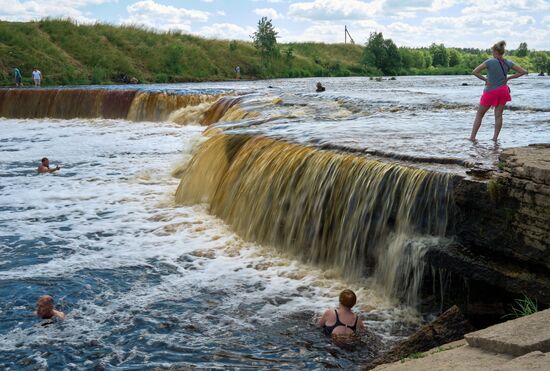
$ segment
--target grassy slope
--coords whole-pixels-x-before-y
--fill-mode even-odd
[[[222,40],[211,40],[185,34],[171,33],[159,33],[135,27],[118,27],[102,24],[78,26],[68,20],[45,20],[37,22],[22,23],[0,21],[0,85],[13,85],[13,67],[17,66],[21,69],[26,85],[30,84],[32,67],[36,66],[43,72],[44,84],[94,84],[111,83],[117,75],[122,74],[135,77],[142,82],[175,82],[231,79],[235,77],[233,68],[240,64],[243,78],[251,78],[330,76],[341,76],[373,74],[379,73],[375,68],[366,69],[360,62],[363,50],[362,46],[356,45],[309,43],[280,44],[281,56],[267,66],[263,64],[256,50],[250,42]],[[400,74],[467,74],[488,56],[462,54],[462,58],[467,58],[458,66],[453,67],[403,68]],[[511,57],[515,62],[534,72],[530,58]]]
[[[239,64],[244,78],[316,76],[343,76],[362,73],[362,68],[359,63],[363,47],[357,45],[302,43],[281,45],[282,56],[268,67],[263,67],[260,58],[252,44],[248,42],[221,40],[210,40],[183,34],[157,33],[134,27],[118,27],[102,24],[78,26],[69,21],[57,20],[46,20],[37,22],[22,23],[12,22],[0,22],[0,84],[12,84],[12,70],[15,65],[21,69],[25,82],[29,84],[32,67],[37,66],[43,72],[45,84],[109,83],[119,72],[136,77],[142,82],[165,82],[210,80],[234,78],[234,66]],[[292,47],[292,57],[288,58],[285,51]]]

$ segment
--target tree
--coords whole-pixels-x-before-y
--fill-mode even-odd
[[[452,67],[459,65],[461,62],[461,57],[459,52],[455,49],[449,49],[449,66]]]
[[[423,67],[428,68],[432,66],[432,57],[429,51],[423,51]]]
[[[434,43],[430,47],[430,53],[432,57],[432,63],[434,67],[440,66],[444,67],[448,67],[449,65],[449,55],[446,48],[445,48],[444,44],[440,44],[438,45]]]
[[[544,74],[544,72],[547,68],[548,61],[548,57],[545,52],[538,51],[540,52],[534,52],[530,54],[530,59],[532,63],[540,74]]]
[[[406,69],[410,68],[414,66],[414,62],[415,56],[413,52],[413,51],[408,48],[402,47],[400,47],[399,50],[400,58],[401,56],[402,67]]]
[[[384,39],[383,34],[374,32],[370,34],[369,39],[363,51],[362,62],[364,64],[376,67],[385,74],[397,74],[401,66],[401,57],[398,49],[391,39]]]
[[[528,51],[527,43],[526,42],[522,42],[519,46],[515,53],[518,57],[523,57],[527,56],[529,52]]]
[[[394,42],[390,39],[386,39],[384,42],[384,46],[386,50],[386,60],[382,70],[384,73],[394,75],[398,74],[401,67],[401,57],[399,53],[398,49]]]
[[[278,56],[279,52],[277,44],[277,38],[278,32],[274,28],[272,24],[272,20],[266,17],[262,17],[258,22],[258,30],[250,37],[253,39],[253,43],[256,48],[260,53],[264,62],[268,61],[274,57]]]

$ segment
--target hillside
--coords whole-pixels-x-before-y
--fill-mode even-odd
[[[159,33],[131,26],[119,27],[104,24],[88,25],[77,25],[67,20],[44,20],[36,22],[0,22],[0,85],[12,85],[12,67],[19,66],[26,84],[30,84],[32,68],[36,66],[43,72],[44,84],[97,84],[114,82],[120,73],[135,77],[141,82],[176,82],[231,79],[235,77],[234,67],[239,64],[243,78],[330,76],[345,76],[361,74],[364,68],[359,64],[363,48],[357,45],[306,43],[280,44],[281,56],[267,67],[263,63],[251,42],[206,39],[181,33]]]
[[[431,75],[468,74],[480,63],[489,57],[489,50],[446,48],[443,44],[420,48],[396,47],[390,39],[386,39],[393,50],[380,51],[385,55],[386,61],[370,62],[364,55],[364,47],[360,45],[312,43],[278,44],[279,55],[268,61],[263,60],[251,42],[207,39],[183,33],[161,33],[134,26],[115,26],[103,24],[87,25],[77,25],[69,20],[44,20],[29,23],[0,21],[0,85],[13,85],[13,67],[19,67],[23,75],[25,85],[31,84],[31,70],[36,66],[42,71],[45,85],[106,84],[120,82],[122,76],[134,77],[144,83],[159,83],[235,79],[234,67],[240,65],[242,78],[248,79],[325,76],[377,75]],[[506,56],[533,72],[550,72],[550,55],[548,51],[531,52],[522,56],[512,49]]]

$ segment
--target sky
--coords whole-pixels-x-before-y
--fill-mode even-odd
[[[527,42],[529,49],[550,50],[550,0],[374,0],[368,1],[350,0],[14,0],[0,0],[0,19],[11,21],[30,21],[47,17],[60,18],[70,17],[80,23],[133,24],[164,31],[177,30],[210,38],[250,40],[259,19],[264,16],[270,18],[279,33],[279,42],[310,41],[335,43],[344,41],[345,24],[357,44],[365,44],[371,32],[382,32],[386,38],[391,38],[399,46],[428,46],[433,42],[452,47],[488,48],[501,39],[506,40],[509,48],[514,49],[522,42]]]

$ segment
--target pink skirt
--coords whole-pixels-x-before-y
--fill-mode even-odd
[[[491,91],[485,92],[482,95],[480,99],[480,106],[491,106],[504,105],[508,102],[512,100],[510,93],[509,86],[505,85]]]

